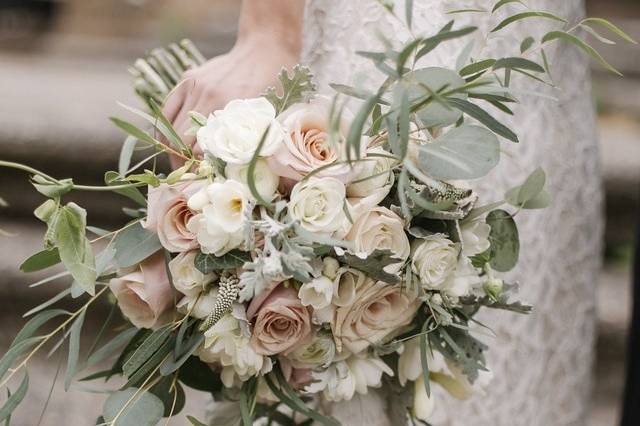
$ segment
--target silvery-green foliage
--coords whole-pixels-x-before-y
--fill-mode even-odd
[[[311,73],[309,68],[300,65],[296,65],[292,70],[291,77],[286,69],[282,69],[278,76],[282,89],[282,93],[280,96],[276,87],[271,87],[266,90],[263,96],[269,100],[275,108],[277,113],[281,112],[290,106],[296,103],[305,102],[314,93],[316,88],[313,82]]]
[[[445,326],[441,327],[429,334],[429,339],[433,348],[437,350],[450,360],[460,367],[462,371],[472,384],[478,377],[479,371],[487,371],[484,353],[488,348],[488,346],[472,336],[466,327]]]

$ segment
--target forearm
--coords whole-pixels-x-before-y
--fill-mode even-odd
[[[303,17],[305,0],[243,0],[241,10],[239,22],[238,43],[258,39],[272,43],[278,43],[298,56],[302,45],[302,33]]]

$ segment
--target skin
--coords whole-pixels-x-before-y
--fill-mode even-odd
[[[217,109],[222,109],[230,100],[257,97],[269,86],[277,86],[277,74],[284,67],[289,69],[299,62],[302,40],[302,25],[304,6],[304,0],[243,0],[240,14],[238,36],[235,45],[228,53],[213,58],[200,67],[187,71],[182,81],[166,99],[163,109],[164,114],[172,123],[187,145],[194,146],[196,138],[184,134],[191,125],[188,113],[193,110],[206,115]],[[172,164],[175,168],[181,164],[181,159],[172,158]],[[202,155],[200,148],[195,146],[194,150],[197,155]]]

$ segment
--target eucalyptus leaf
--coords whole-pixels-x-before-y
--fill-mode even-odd
[[[162,419],[164,412],[164,406],[161,400],[150,392],[138,390],[137,388],[129,388],[124,390],[113,392],[105,402],[103,409],[103,416],[106,422],[110,423],[117,419],[117,426],[155,426]]]
[[[22,328],[14,338],[10,346],[12,347],[26,339],[32,337],[41,327],[52,319],[61,315],[69,315],[68,311],[60,309],[54,309],[41,312],[29,320]]]
[[[421,168],[426,174],[439,179],[476,179],[484,176],[494,167],[498,164],[500,153],[499,142],[496,136],[490,131],[482,127],[470,125],[463,125],[451,130],[438,138],[433,142],[420,146],[419,160]]]
[[[32,184],[36,189],[39,192],[47,197],[53,198],[57,198],[69,192],[73,189],[73,183],[72,179],[66,179],[58,180],[58,182],[52,182],[38,175],[34,175],[32,179]]]
[[[24,261],[20,266],[20,270],[26,273],[29,272],[33,272],[48,268],[57,264],[61,261],[59,253],[57,248],[51,248],[53,249],[45,250],[41,251],[31,256]]]
[[[576,46],[588,54],[597,61],[605,68],[614,73],[621,76],[622,74],[606,61],[598,51],[582,40],[574,35],[564,31],[551,31],[544,36],[542,40],[542,44],[555,40],[562,40]]]
[[[509,16],[492,29],[491,32],[495,32],[500,30],[516,22],[524,19],[533,18],[544,18],[561,22],[566,23],[566,20],[555,15],[551,13],[542,11],[531,11],[529,12],[524,12]]]
[[[126,376],[130,377],[168,340],[172,330],[172,325],[170,324],[153,331],[123,364],[123,371]]]
[[[72,380],[78,368],[78,362],[80,351],[80,340],[82,328],[85,318],[86,310],[83,310],[73,323],[70,330],[69,341],[69,348],[66,373],[65,372],[64,387],[65,391],[68,391]]]
[[[406,76],[406,80],[412,84],[409,99],[412,103],[425,96],[442,90],[445,88],[448,90],[455,89],[465,85],[466,83],[456,72],[445,68],[433,67],[429,67],[416,70]],[[455,123],[463,115],[460,111],[443,104],[432,102],[432,103],[418,110],[417,115],[421,122],[426,127],[444,127]],[[467,94],[462,92],[451,95],[450,98],[467,99]]]
[[[127,136],[121,148],[118,164],[118,170],[119,174],[125,176],[130,166],[132,157],[136,147],[138,140],[132,136]]]
[[[159,251],[162,247],[158,235],[154,232],[144,229],[139,222],[125,228],[118,233],[113,241],[113,246],[115,250],[115,261],[118,267],[123,268],[132,266],[137,264]]]
[[[145,207],[147,206],[147,201],[145,197],[138,188],[131,186],[126,188],[114,189],[113,192],[124,196],[134,201],[139,205]],[[107,171],[104,176],[105,183],[109,186],[124,185],[131,183],[119,174],[113,171]]]
[[[491,228],[489,236],[489,240],[491,245],[489,249],[490,255],[490,264],[493,269],[500,272],[508,272],[516,266],[519,256],[520,244],[517,226],[513,218],[508,212],[499,209],[491,212],[487,215],[486,222]]]
[[[0,421],[4,421],[10,417],[12,413],[22,401],[26,395],[29,385],[29,378],[27,373],[25,373],[24,377],[20,384],[18,388],[14,393],[10,395],[4,405],[0,409]]]
[[[517,136],[513,131],[503,124],[498,121],[492,116],[478,106],[470,102],[460,99],[453,98],[449,99],[450,106],[451,105],[464,113],[477,120],[495,133],[513,142],[520,142]]]

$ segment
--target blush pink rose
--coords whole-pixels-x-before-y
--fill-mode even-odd
[[[309,368],[295,368],[289,360],[281,357],[279,360],[283,375],[285,379],[294,389],[298,390],[302,390],[313,381],[312,370]]]
[[[345,140],[353,117],[347,110],[343,111],[338,128],[337,140],[329,141],[329,125],[332,102],[328,97],[318,96],[308,103],[295,104],[283,112],[278,118],[285,132],[284,143],[280,145],[273,155],[268,158],[269,165],[273,172],[279,176],[299,181],[305,176],[314,170],[332,163],[347,160]],[[344,164],[340,164],[328,167],[317,173],[317,177],[334,177],[346,184],[354,178],[359,172],[359,168]],[[361,154],[367,144],[367,138],[363,137],[361,141]]]
[[[187,228],[187,223],[196,214],[187,206],[187,199],[204,186],[204,182],[194,181],[179,183],[174,185],[162,184],[157,187],[149,187],[148,198],[147,217],[143,224],[144,228],[151,230],[157,233],[163,247],[170,252],[183,252],[195,249],[198,245],[195,234]]]
[[[253,325],[251,340],[251,345],[258,354],[265,355],[272,355],[280,353],[287,354],[306,342],[311,336],[311,311],[302,304],[295,289],[278,284],[271,291],[267,290],[252,300],[247,311],[247,317]]]
[[[141,263],[136,270],[118,278],[114,278],[110,280],[109,286],[116,298],[122,312],[137,328],[153,328],[163,323],[164,315],[169,312],[174,300],[172,287],[167,274],[164,256],[161,252],[149,258]]]

